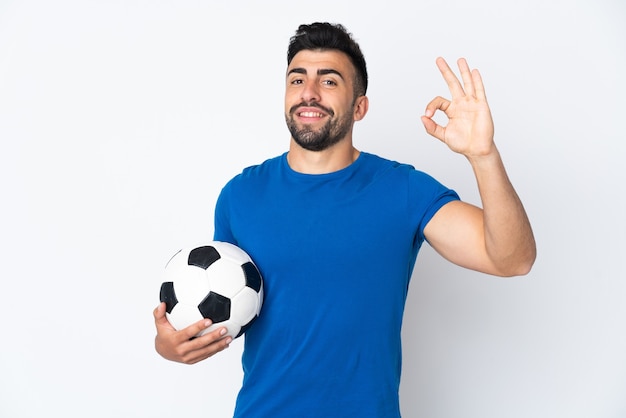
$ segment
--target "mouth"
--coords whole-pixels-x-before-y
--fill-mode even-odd
[[[302,118],[322,118],[326,115],[320,112],[310,111],[299,111],[301,112],[296,112],[296,115]]]
[[[333,116],[334,112],[321,106],[317,104],[307,104],[301,103],[296,105],[291,108],[291,114],[306,122],[313,122],[318,121],[329,116]]]

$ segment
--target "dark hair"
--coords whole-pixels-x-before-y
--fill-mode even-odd
[[[368,78],[365,59],[359,46],[353,38],[351,33],[347,32],[344,26],[340,24],[321,23],[317,22],[308,25],[304,24],[299,26],[294,36],[291,37],[288,49],[287,58],[288,66],[296,54],[303,50],[337,50],[347,54],[356,70],[356,77],[354,87],[354,91],[355,97],[366,94],[368,83]]]

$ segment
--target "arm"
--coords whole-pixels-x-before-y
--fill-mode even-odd
[[[155,349],[161,356],[169,360],[187,364],[193,364],[203,360],[227,348],[232,340],[230,337],[223,338],[227,331],[226,328],[219,328],[200,337],[194,338],[193,337],[211,325],[211,320],[199,321],[182,330],[178,331],[174,329],[165,316],[165,303],[161,303],[153,312],[157,333],[155,340]]]
[[[502,276],[522,275],[528,273],[536,257],[536,247],[531,227],[522,204],[507,176],[502,160],[493,140],[494,131],[493,124],[481,77],[477,70],[471,71],[463,58],[458,62],[463,82],[463,87],[443,58],[437,58],[437,65],[450,89],[452,100],[437,97],[430,102],[422,119],[427,132],[443,142],[452,150],[463,155],[468,159],[475,175],[482,203],[482,209],[462,202],[451,202],[440,209],[426,226],[424,233],[431,246],[445,258],[461,266],[487,273]],[[449,119],[445,127],[437,124],[432,118],[437,110],[443,111]]]

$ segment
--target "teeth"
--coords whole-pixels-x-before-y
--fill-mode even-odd
[[[320,118],[323,117],[323,114],[315,112],[302,112],[301,111],[300,116],[305,117],[316,117]]]

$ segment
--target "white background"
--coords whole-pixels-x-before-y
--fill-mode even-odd
[[[539,253],[533,271],[526,277],[502,280],[450,266],[426,246],[419,256],[410,291],[404,326],[404,364],[401,400],[404,417],[462,418],[616,418],[626,416],[625,154],[623,121],[626,110],[626,7],[622,1],[491,0],[410,2],[396,1],[240,2],[196,1],[0,1],[0,208],[1,273],[0,417],[115,417],[230,416],[240,380],[241,339],[219,356],[191,367],[165,361],[154,352],[152,310],[157,304],[161,270],[175,249],[211,239],[214,203],[222,185],[242,168],[286,151],[289,136],[282,115],[287,43],[299,24],[321,20],[344,23],[362,45],[370,69],[370,113],[356,128],[356,147],[417,166],[457,190],[466,201],[479,203],[468,162],[425,134],[419,118],[429,100],[449,93],[433,62],[439,54],[453,63],[461,55],[482,72],[496,124],[496,139],[511,178],[525,204],[535,230]]]

